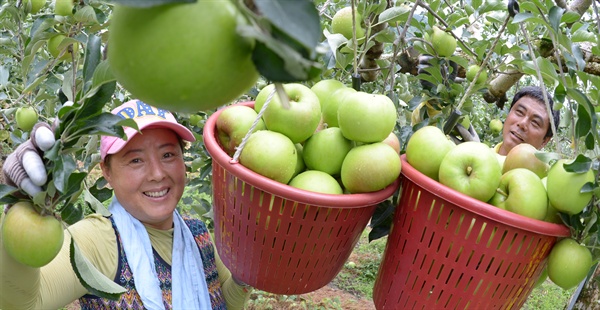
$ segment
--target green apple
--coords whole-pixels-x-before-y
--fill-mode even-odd
[[[336,12],[332,18],[331,27],[331,32],[335,34],[342,34],[345,38],[349,39],[353,38],[353,30],[352,11],[352,7],[344,7]],[[362,17],[360,13],[355,9],[355,18],[356,38],[361,38],[365,36],[364,30],[361,25],[362,21]]]
[[[534,285],[533,287],[536,288],[542,285],[548,278],[547,268],[544,268],[541,273]]]
[[[412,134],[408,141],[406,148],[406,159],[410,165],[423,174],[437,181],[439,178],[439,168],[443,159],[448,152],[455,147],[455,144],[446,137],[442,130],[434,126],[424,126]],[[433,148],[435,148],[435,152],[431,152]]]
[[[44,266],[54,259],[62,247],[64,238],[64,234],[61,222],[51,215],[42,215],[36,210],[30,202],[18,202],[9,209],[3,221],[1,229],[2,244],[9,255],[17,261],[28,266],[38,268]]]
[[[353,142],[345,138],[342,133],[340,128],[336,127],[331,127],[322,130],[312,135],[303,145],[303,158],[307,169],[322,171],[332,175],[339,175],[345,157],[352,148],[353,146]]]
[[[313,85],[310,89],[316,94],[319,99],[321,104],[322,110],[324,106],[323,102],[338,89],[346,88],[345,84],[338,80],[332,79],[325,79],[319,81]]]
[[[555,208],[548,201],[548,207],[547,214],[543,221],[558,224],[564,224],[560,215],[559,211]]]
[[[505,173],[513,169],[518,168],[525,168],[535,173],[540,178],[546,177],[548,173],[549,165],[538,158],[537,158],[536,154],[538,151],[535,147],[527,143],[521,143],[512,148],[506,156],[503,166],[503,170],[502,173]]]
[[[475,77],[475,76],[480,69],[480,66],[474,64],[469,66],[466,73],[466,77],[468,81],[473,81]],[[485,70],[480,73],[480,74],[476,82],[476,84],[482,84],[486,82],[488,77],[488,75],[486,71]]]
[[[566,172],[564,165],[571,163],[564,159],[560,159],[551,166],[547,178],[547,188],[548,196],[551,205],[559,211],[572,215],[580,213],[588,204],[592,198],[593,192],[581,192],[582,187],[587,183],[595,181],[595,176],[592,168],[583,173]]]
[[[571,238],[566,238],[557,242],[553,247],[548,257],[547,271],[548,275],[552,282],[564,289],[568,290],[576,286],[585,279],[592,266],[592,255],[589,249]]]
[[[306,167],[303,157],[303,145],[299,143],[296,143],[295,145],[297,153],[297,160],[295,170],[293,177],[297,176],[299,174],[304,171],[305,171]]]
[[[433,26],[433,30],[430,38],[430,42],[438,56],[443,57],[448,57],[454,54],[455,50],[457,46],[457,42],[455,38],[450,34],[443,31],[436,26]]]
[[[289,137],[295,143],[299,143],[303,142],[307,139],[315,132],[319,125],[321,120],[321,110],[319,100],[315,93],[306,86],[299,83],[291,83],[283,85],[285,91],[289,98],[289,109],[283,106],[281,99],[278,95],[274,95],[271,101],[264,112],[263,117],[267,129],[281,133]],[[266,87],[257,95],[255,108],[264,106],[264,102],[259,100],[266,97],[259,95],[265,90],[269,91],[270,87]]]
[[[529,170],[524,168],[515,168],[503,174],[500,180],[497,191],[494,195],[500,195],[506,197],[501,200],[500,204],[496,206],[514,213],[538,220],[542,220],[546,217],[548,208],[547,207],[548,201],[545,188],[541,180],[536,174]],[[492,197],[493,205],[497,201]]]
[[[390,145],[399,155],[401,152],[401,150],[400,141],[398,137],[395,132],[391,132],[382,142],[387,144]]]
[[[314,170],[308,170],[299,174],[292,179],[289,183],[290,186],[301,189],[314,192],[330,194],[343,194],[342,188],[336,179],[329,174],[325,172]]]
[[[479,142],[469,141],[457,145],[448,152],[441,162],[439,170],[439,182],[457,191],[476,199],[486,202],[490,200],[495,193],[500,182],[501,174],[501,168],[493,151],[484,144]]]
[[[144,8],[121,5],[115,5],[109,22],[108,51],[108,60],[111,71],[121,85],[135,97],[153,106],[176,112],[191,113],[210,110],[231,102],[255,85],[259,75],[252,60],[254,40],[239,34],[238,29],[248,24],[233,1],[195,1],[191,3],[172,3]]]
[[[29,13],[34,14],[35,14],[41,10],[41,8],[43,8],[46,3],[46,0],[24,0],[23,2],[23,6],[27,9]]]
[[[277,132],[266,130],[262,130],[254,133],[250,136],[240,154],[239,162],[245,167],[263,176],[281,183],[287,184],[291,179],[295,173],[297,162],[297,149],[293,142],[286,136]]]
[[[503,126],[503,124],[501,120],[497,119],[492,119],[489,124],[490,129],[493,134],[496,135],[502,132]]]
[[[66,36],[62,34],[58,34],[48,39],[47,45],[49,53],[54,57],[58,57],[63,49],[67,49],[59,59],[57,60],[62,61],[68,61],[72,59],[72,54],[77,54],[79,50],[79,44],[67,44],[71,42],[69,42],[62,45],[65,45],[61,47],[61,43],[66,39]],[[67,39],[72,42],[75,39]],[[68,49],[69,46],[71,46],[71,50]]]
[[[351,96],[358,91],[354,89],[349,87],[345,87],[337,90],[333,92],[330,96],[325,98],[321,103],[322,107],[322,116],[324,123],[326,123],[327,127],[339,127],[338,118],[338,110],[341,102],[343,102],[347,96]]]
[[[261,89],[257,95],[255,99],[254,108],[257,113],[259,113],[266,102],[269,96],[273,93],[271,100],[277,96],[274,92],[275,88],[275,84],[268,84]]]
[[[231,156],[236,152],[236,148],[240,145],[243,139],[247,134],[252,126],[256,122],[253,132],[266,129],[264,122],[258,115],[253,108],[243,105],[232,105],[224,109],[219,115],[216,121],[216,126],[218,141],[225,152]]]
[[[19,128],[24,131],[30,131],[38,121],[38,115],[35,109],[30,106],[22,107],[18,108],[15,115],[16,123]]]
[[[345,97],[338,107],[338,124],[343,134],[346,138],[354,141],[366,143],[381,142],[392,132],[396,124],[397,115],[397,111],[395,106],[391,99],[384,95],[380,94],[371,94],[359,91],[349,96]]]
[[[551,205],[551,204],[548,198],[548,207],[546,216],[543,221],[559,224],[563,224],[559,211]],[[543,184],[545,189],[547,190],[547,177],[545,177],[541,179],[542,183]]]
[[[342,164],[341,173],[342,184],[347,191],[351,193],[357,193],[372,192],[381,190],[393,183],[399,176],[401,169],[401,161],[397,152],[390,146],[382,142],[366,144],[355,147],[348,152]]]
[[[55,0],[54,9],[55,14],[61,16],[73,16],[74,0]]]

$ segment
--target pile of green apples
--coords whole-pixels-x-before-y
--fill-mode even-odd
[[[425,175],[457,191],[500,208],[534,219],[560,223],[559,211],[568,214],[576,214],[582,211],[592,198],[593,192],[581,192],[581,188],[588,182],[594,182],[594,174],[591,169],[584,173],[576,173],[565,170],[564,165],[572,162],[567,159],[556,160],[551,166],[536,156],[537,150],[532,145],[525,143],[516,146],[505,156],[499,155],[484,143],[471,141],[456,145],[436,126],[425,126],[416,131],[408,141],[406,151],[407,162]],[[436,145],[436,152],[431,152],[431,145]]]
[[[216,120],[216,129],[219,143],[224,151],[234,158],[239,147],[239,164],[269,179],[308,191],[329,194],[346,194],[374,192],[384,189],[397,179],[401,171],[400,148],[399,140],[393,132],[397,117],[397,110],[394,104],[387,96],[357,91],[334,79],[320,80],[311,87],[298,83],[281,84],[283,91],[276,92],[275,84],[270,84],[261,89],[253,105],[236,104],[225,107]],[[282,95],[289,100],[287,106],[281,99]],[[252,134],[245,138],[251,129]]]
[[[536,155],[539,151],[531,145],[524,143],[514,147],[506,156],[499,155],[491,148],[480,142],[467,142],[456,145],[436,126],[425,126],[416,131],[409,139],[406,150],[406,161],[417,170],[432,179],[461,193],[499,208],[534,219],[554,223],[562,223],[559,212],[571,215],[580,213],[590,203],[593,193],[589,191],[581,191],[585,184],[596,181],[593,169],[580,173],[567,171],[564,166],[574,161],[562,158],[548,163],[539,159]],[[553,248],[548,259],[547,271],[543,272],[557,285],[565,289],[569,289],[575,286],[585,278],[592,265],[592,255],[588,248],[571,238],[566,238],[559,241]],[[431,150],[435,145],[435,153]]]

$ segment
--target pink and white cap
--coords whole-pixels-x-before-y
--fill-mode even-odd
[[[112,110],[111,113],[126,119],[133,119],[137,124],[140,131],[147,128],[165,128],[173,130],[178,136],[184,140],[192,142],[196,140],[192,132],[184,126],[178,123],[172,113],[166,110],[157,108],[138,100],[131,100]],[[103,161],[107,154],[114,154],[120,151],[132,137],[136,135],[139,131],[129,127],[123,127],[128,140],[112,136],[102,136],[100,149],[101,153],[101,158]]]

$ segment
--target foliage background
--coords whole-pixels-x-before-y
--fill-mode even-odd
[[[321,79],[334,78],[350,85],[359,81],[362,91],[387,94],[396,104],[399,112],[396,130],[404,149],[412,132],[427,124],[442,126],[454,109],[467,116],[483,142],[493,146],[502,138],[489,129],[491,119],[505,119],[511,97],[521,86],[538,84],[543,81],[556,103],[553,108],[561,111],[562,118],[556,129],[557,135],[545,150],[572,158],[583,154],[588,165],[597,164],[599,156],[600,64],[598,2],[589,0],[563,1],[519,1],[520,12],[510,18],[506,2],[475,0],[417,1],[313,0],[319,13],[322,35],[318,49],[318,61],[322,67],[317,77],[304,82],[309,87]],[[39,12],[29,13],[28,1],[0,1],[0,105],[1,110],[0,137],[3,158],[30,136],[15,126],[14,116],[17,108],[30,105],[38,111],[41,121],[53,123],[70,109],[61,110],[67,101],[98,106],[107,111],[129,99],[130,95],[116,83],[109,71],[105,57],[111,3],[93,0],[76,1],[73,17],[54,15],[54,2],[48,1]],[[98,158],[98,137],[73,135],[70,146],[76,160],[71,171],[87,175],[80,185],[85,195],[71,206],[58,206],[64,218],[73,223],[111,195],[97,171]],[[193,130],[199,139],[188,148],[189,185],[180,207],[205,216],[210,225],[210,159],[201,140],[203,124],[214,110],[192,114],[177,114],[178,119]],[[584,242],[599,256],[597,220],[599,190],[597,184],[592,189],[597,195],[584,213],[563,219],[573,227],[573,235]],[[452,32],[459,42],[455,55],[434,59],[429,69],[419,70],[418,54],[435,54],[426,40],[434,25]],[[331,33],[331,19],[338,9],[351,5],[364,16],[358,21],[370,36],[362,42]],[[47,41],[59,33],[69,38],[60,45],[61,50],[76,43],[80,47],[70,59],[60,60],[49,53]],[[483,65],[489,76],[486,85],[471,85],[464,80],[465,68],[471,64]],[[269,81],[263,78],[237,101],[252,100]],[[388,209],[373,221],[383,227],[372,238],[384,237]],[[422,79],[433,83],[434,87],[423,86]],[[458,65],[454,70],[450,68],[453,61]]]

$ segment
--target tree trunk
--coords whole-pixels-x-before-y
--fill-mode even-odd
[[[569,303],[568,309],[586,310],[595,310],[600,309],[600,268],[596,267],[596,268],[590,280],[589,278],[577,296],[575,293]]]

